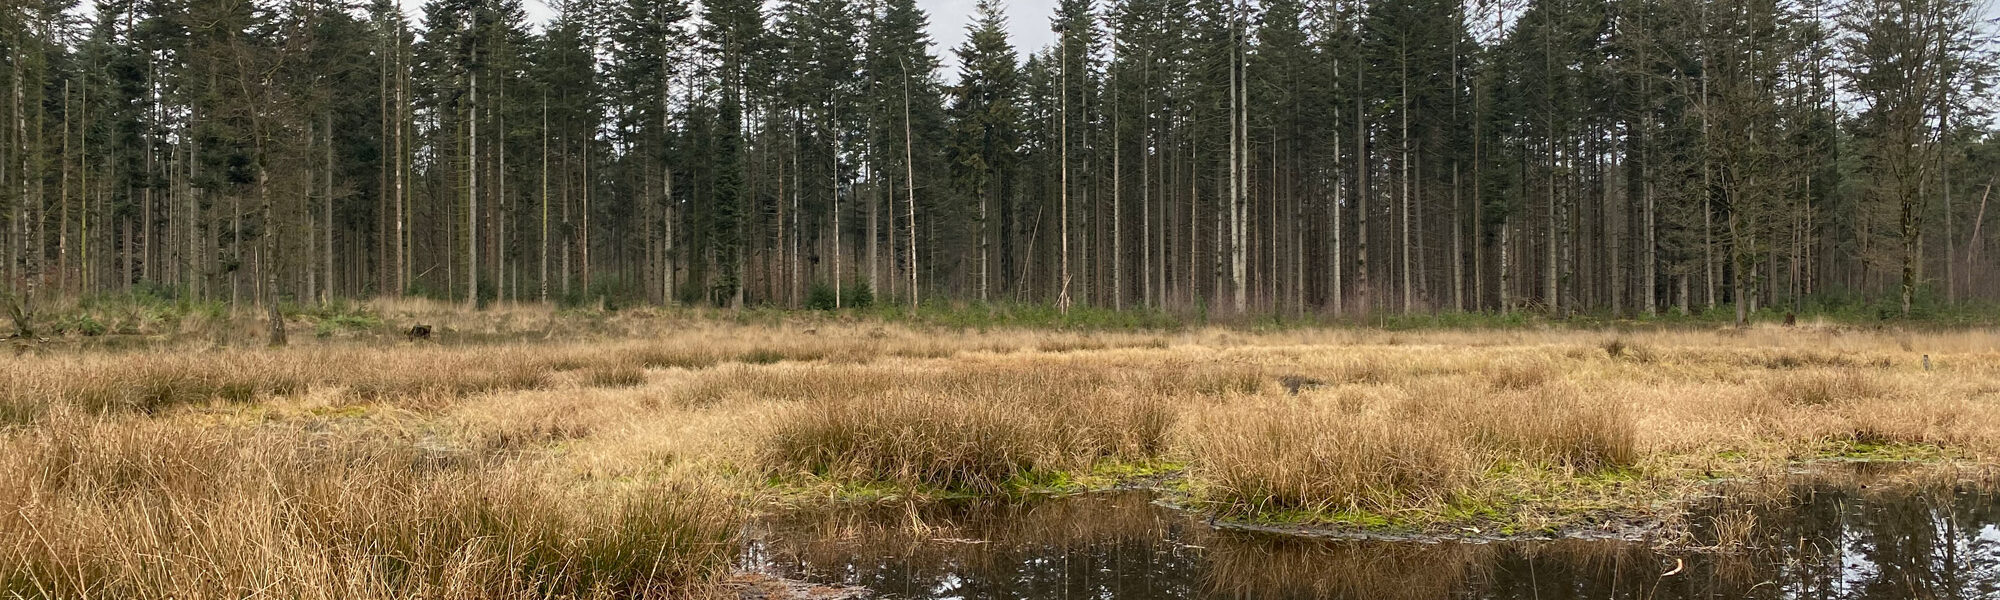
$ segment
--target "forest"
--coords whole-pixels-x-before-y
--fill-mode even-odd
[[[1896,310],[2000,300],[1988,205],[2000,164],[1994,109],[1993,24],[1975,0],[1062,0],[1053,15],[1009,15],[1003,1],[982,0],[962,39],[940,40],[956,68],[946,70],[915,0],[552,0],[547,22],[531,21],[520,0],[426,0],[414,16],[392,1],[240,0],[9,0],[0,12],[0,195],[6,300],[16,312],[41,301],[137,292],[250,306],[415,294],[459,303],[536,302],[809,307],[980,301],[1232,314],[1371,314],[1531,311],[1550,315],[1789,310],[1811,303],[1864,302]],[[1007,19],[1045,19],[1057,41],[1044,48],[1013,48]]]

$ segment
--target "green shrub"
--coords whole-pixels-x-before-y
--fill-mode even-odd
[[[874,304],[875,296],[870,286],[864,282],[855,282],[844,289],[843,302],[843,308],[866,309]]]
[[[837,309],[837,295],[831,286],[824,283],[816,282],[811,286],[806,303],[806,308],[813,310],[830,311]]]
[[[65,315],[59,318],[53,329],[59,334],[77,334],[90,337],[101,336],[108,332],[108,327],[93,315],[85,313]]]

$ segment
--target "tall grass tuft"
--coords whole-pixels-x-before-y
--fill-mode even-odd
[[[212,598],[265,596],[295,598],[677,598],[702,587],[731,563],[739,516],[734,499],[713,484],[678,476],[621,488],[581,487],[510,459],[428,451],[395,436],[324,436],[293,429],[214,429],[197,434],[149,420],[115,422],[59,419],[0,441],[0,504],[15,508],[0,515],[0,597]]]
[[[1443,430],[1402,420],[1359,418],[1338,410],[1288,402],[1269,401],[1239,404],[1205,413],[1185,423],[1187,446],[1195,458],[1189,472],[1205,497],[1222,501],[1220,512],[1235,515],[1252,515],[1266,512],[1299,511],[1322,513],[1371,512],[1442,504],[1456,491],[1467,488],[1481,468],[1475,457]]]
[[[1007,492],[1019,483],[1063,473],[1087,470],[1099,459],[1150,460],[1159,457],[1177,412],[1160,398],[1112,388],[1104,377],[1078,369],[1008,369],[989,369],[895,382],[880,393],[807,396],[780,414],[762,447],[766,462],[780,468],[845,481],[879,482],[989,494]]]
[[[1764,391],[1772,398],[1793,406],[1824,406],[1864,400],[1879,399],[1892,395],[1895,391],[1891,385],[1875,373],[1851,369],[1819,369],[1782,373],[1771,377],[1764,382]]]
[[[1500,391],[1483,394],[1457,394],[1433,390],[1416,392],[1405,406],[1408,416],[1433,428],[1451,432],[1457,438],[1499,458],[1535,464],[1588,470],[1632,465],[1637,455],[1637,427],[1628,407],[1615,398],[1589,395],[1573,386],[1561,384],[1527,389]]]

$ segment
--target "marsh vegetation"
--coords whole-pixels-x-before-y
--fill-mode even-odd
[[[1766,521],[1727,511],[1701,517],[1695,508],[1719,487],[1775,482],[1805,462],[1897,460],[1932,476],[1983,482],[2000,462],[2000,335],[1980,331],[1911,333],[1826,326],[1638,331],[1563,330],[1189,329],[1146,330],[952,329],[835,318],[735,321],[658,318],[614,335],[595,325],[535,336],[497,330],[473,344],[473,319],[440,322],[442,342],[340,337],[278,349],[219,346],[203,336],[121,351],[23,348],[0,371],[0,593],[28,597],[213,598],[263,594],[302,598],[684,597],[720,594],[715,582],[736,567],[748,524],[763,516],[849,505],[921,506],[970,499],[1017,501],[1031,496],[1143,484],[1195,517],[1263,528],[1437,536],[1645,535],[1684,546],[1758,537]],[[557,331],[562,314],[515,314],[527,330]]]

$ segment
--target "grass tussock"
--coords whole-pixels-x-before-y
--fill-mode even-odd
[[[1848,369],[1817,369],[1808,371],[1789,372],[1769,378],[1764,383],[1764,390],[1771,398],[1789,405],[1816,407],[1885,398],[1894,394],[1894,388],[1885,377],[1870,372]]]
[[[590,368],[584,372],[583,379],[586,385],[592,387],[631,387],[641,385],[646,382],[646,376],[644,371],[640,366],[631,364],[609,364]]]
[[[1188,451],[1196,458],[1189,472],[1205,498],[1216,501],[1218,513],[1248,515],[1294,511],[1310,513],[1374,513],[1414,506],[1437,506],[1471,485],[1482,467],[1475,456],[1442,430],[1393,419],[1359,419],[1333,411],[1283,402],[1259,402],[1220,409],[1188,421]]]
[[[1588,471],[1633,464],[1637,457],[1637,429],[1629,409],[1616,399],[1590,395],[1572,386],[1563,385],[1529,389],[1512,389],[1485,395],[1458,393],[1433,388],[1413,393],[1404,413],[1432,428],[1453,432],[1454,437],[1500,459]]]
[[[1496,390],[1525,390],[1541,386],[1558,377],[1554,366],[1550,361],[1532,357],[1511,357],[1496,361],[1486,368],[1487,381]]]
[[[1002,493],[1067,473],[1086,471],[1098,460],[1146,461],[1159,457],[1176,412],[1159,398],[1121,391],[1100,375],[1084,370],[993,369],[935,377],[894,380],[881,393],[810,395],[781,413],[763,445],[764,460],[780,469],[843,481],[873,482],[987,494]]]
[[[294,429],[224,429],[187,436],[184,424],[66,420],[0,439],[0,477],[14,483],[0,491],[0,551],[0,594],[18,597],[222,598],[264,595],[293,598],[668,598],[696,591],[730,563],[736,531],[736,504],[726,491],[697,479],[671,478],[619,488],[568,485],[542,474],[533,464],[423,449],[409,440],[371,436],[329,438]]]

